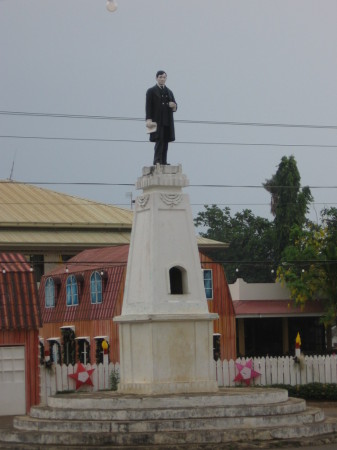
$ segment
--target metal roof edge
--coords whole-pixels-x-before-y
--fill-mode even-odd
[[[293,313],[272,313],[268,314],[264,313],[248,314],[235,314],[235,318],[239,319],[250,318],[259,318],[257,319],[264,318],[276,318],[289,317],[287,318],[296,317],[320,317],[324,315],[322,312],[310,313],[295,312]]]

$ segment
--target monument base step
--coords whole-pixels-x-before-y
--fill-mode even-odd
[[[14,419],[13,428],[0,430],[0,449],[35,449],[44,448],[50,450],[61,448],[78,449],[104,448],[150,450],[192,450],[256,448],[272,448],[276,442],[279,447],[287,446],[287,442],[302,442],[323,439],[325,443],[337,441],[337,419],[325,418],[322,410],[315,407],[307,408],[304,400],[288,398],[287,391],[280,389],[248,388],[222,389],[216,394],[175,395],[159,396],[125,396],[111,392],[62,394],[49,399],[49,406],[32,407],[31,416],[19,416]]]

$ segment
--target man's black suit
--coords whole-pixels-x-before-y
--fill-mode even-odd
[[[173,110],[169,106],[169,102],[176,102],[172,91],[165,86],[162,88],[156,85],[147,90],[146,95],[146,120],[151,119],[152,121],[157,123],[157,130],[150,134],[150,141],[155,142],[154,157],[153,164],[167,164],[167,157],[168,143],[175,140],[175,135],[173,114]]]

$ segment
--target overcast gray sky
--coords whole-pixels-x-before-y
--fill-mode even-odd
[[[107,12],[105,0],[0,0],[0,179],[9,178],[14,159],[13,180],[32,182],[134,184],[143,166],[152,164],[154,146],[147,141],[144,120],[145,90],[155,83],[155,72],[160,68],[168,73],[167,84],[174,92],[178,105],[176,120],[176,142],[169,147],[169,163],[181,164],[192,185],[232,185],[232,188],[188,187],[194,213],[203,209],[203,204],[229,205],[233,211],[251,208],[255,214],[270,218],[268,193],[264,189],[245,186],[259,186],[274,174],[283,155],[295,155],[303,184],[319,187],[311,190],[316,201],[310,215],[313,220],[323,207],[337,205],[337,25],[337,0],[119,0],[117,13]],[[126,193],[138,194],[132,186],[65,185],[45,186],[52,189],[111,204],[128,204]],[[44,113],[48,116],[14,115],[2,112]],[[269,124],[306,125],[301,127],[266,126]],[[242,125],[243,123],[257,123],[265,126]],[[59,114],[64,117],[52,117],[47,114]],[[88,116],[79,118],[68,117],[73,115]]]

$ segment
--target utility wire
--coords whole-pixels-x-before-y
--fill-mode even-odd
[[[171,144],[194,145],[225,146],[234,146],[275,147],[308,148],[337,148],[337,145],[321,144],[291,144],[269,143],[258,143],[236,142],[219,142],[197,141],[176,141]],[[34,136],[10,135],[0,135],[0,138],[9,139],[43,140],[62,141],[71,141],[94,142],[109,142],[132,143],[148,143],[148,140],[126,139],[97,138],[62,137]]]
[[[88,200],[92,205],[85,202],[83,203],[79,203],[71,202],[73,203],[61,202],[56,203],[52,202],[4,202],[0,201],[0,205],[36,205],[41,206],[45,205],[52,206],[77,206],[94,207],[98,205],[106,206],[110,207],[123,206],[130,206],[130,202],[124,203],[105,203],[93,200]],[[203,206],[207,205],[228,206],[270,206],[270,202],[266,203],[230,203],[208,202],[202,203],[191,203],[191,206]],[[336,205],[337,202],[332,202],[328,201],[326,202],[311,202],[308,206],[315,205],[326,205],[324,204]],[[288,206],[296,205],[293,203],[286,203],[287,207]]]
[[[97,182],[70,182],[38,181],[21,181],[5,180],[0,182],[3,184],[14,184],[12,183],[27,185],[25,184],[32,185],[76,185],[83,186],[81,185],[90,186],[130,186],[134,187],[136,183],[119,183]],[[265,189],[264,185],[251,185],[211,184],[191,184],[187,187],[191,187],[224,188],[248,188]],[[310,186],[288,186],[279,185],[275,186],[272,186],[274,190],[275,188],[286,189],[296,189],[300,188],[307,187],[311,189],[337,189],[337,185],[325,186],[320,186],[316,185]]]
[[[174,121],[180,123],[195,124],[218,125],[243,126],[266,127],[300,128],[321,129],[337,129],[336,125],[303,124],[274,123],[260,122],[223,121],[192,120],[180,119]],[[140,121],[144,122],[144,118],[134,117],[124,117],[100,115],[67,114],[61,113],[48,113],[34,112],[12,111],[0,111],[1,116],[2,115],[27,116],[61,118],[82,119],[105,120],[128,121]]]
[[[248,265],[258,266],[261,265],[276,266],[299,265],[303,266],[312,265],[324,265],[326,264],[333,265],[337,264],[337,260],[316,260],[313,259],[309,260],[297,260],[282,262],[277,262],[269,260],[262,261],[242,260],[218,260],[214,261],[201,262],[201,264],[235,264],[239,266]],[[56,264],[59,266],[73,266],[78,265],[83,266],[87,265],[90,266],[94,264],[97,265],[109,267],[112,265],[126,265],[126,262],[116,261],[102,261],[98,260],[82,261],[73,261],[69,260],[63,261],[56,260],[54,261],[48,261],[48,263]],[[31,266],[38,266],[42,264],[42,261],[28,261],[24,263],[20,260],[2,261],[0,259],[0,269],[1,265],[22,264],[27,264]],[[130,245],[128,244],[122,244],[125,245]]]

